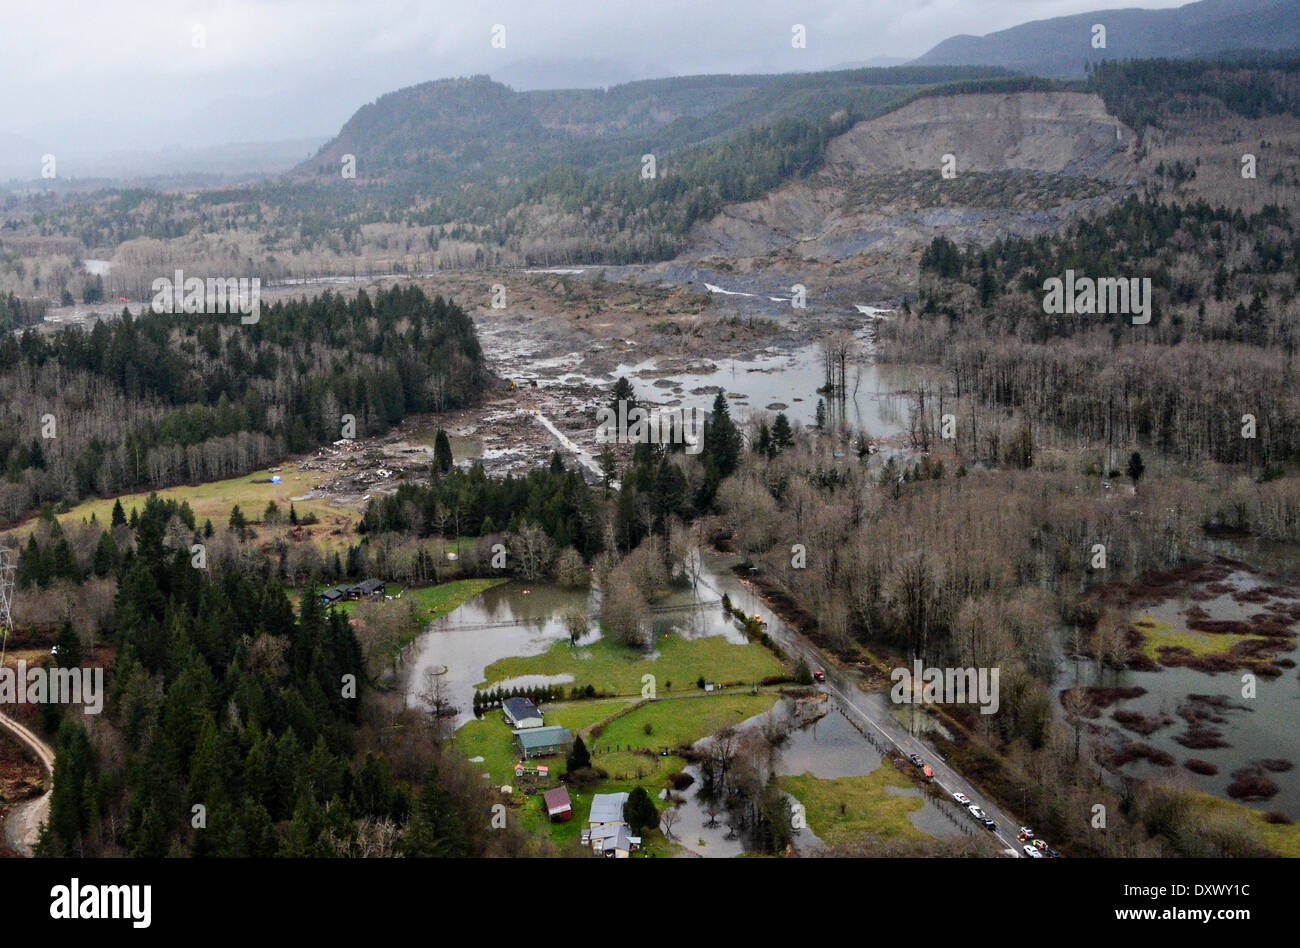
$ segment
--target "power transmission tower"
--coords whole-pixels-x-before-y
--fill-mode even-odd
[[[0,665],[3,664],[4,655],[7,650],[7,639],[13,628],[11,612],[13,595],[15,587],[16,552],[0,546]]]

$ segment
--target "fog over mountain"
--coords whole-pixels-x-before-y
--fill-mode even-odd
[[[1300,5],[1293,0],[1201,0],[1173,10],[1131,9],[1097,11],[1029,23],[985,36],[953,36],[914,61],[917,65],[998,65],[1018,71],[1053,77],[1079,77],[1085,75],[1085,64],[1108,59],[1200,57],[1229,50],[1285,50],[1300,47]],[[1104,28],[1104,37],[1096,28]]]
[[[485,73],[517,89],[592,88],[651,78],[708,73],[778,73],[880,65],[919,55],[954,33],[983,34],[1041,18],[1124,5],[1093,0],[924,0],[901,8],[891,0],[798,4],[768,0],[723,0],[706,8],[690,0],[631,6],[574,0],[556,6],[509,0],[486,10],[475,5],[382,0],[359,5],[343,0],[245,0],[214,9],[199,0],[181,0],[162,6],[137,0],[53,0],[43,5],[11,6],[4,14],[7,53],[0,65],[0,84],[7,90],[0,135],[22,137],[0,139],[0,177],[31,175],[32,162],[48,152],[65,157],[60,177],[102,174],[111,169],[105,155],[179,147],[198,149],[229,143],[330,137],[363,104],[394,90],[430,80]],[[58,21],[63,44],[48,43],[49,22]],[[791,43],[794,26],[803,26],[807,41],[801,49]],[[1149,0],[1148,8],[1176,7],[1174,0]],[[496,25],[504,26],[504,46],[492,44]]]

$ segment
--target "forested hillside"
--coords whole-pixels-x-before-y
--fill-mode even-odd
[[[0,339],[0,454],[6,469],[0,488],[0,520],[11,521],[43,503],[71,502],[90,494],[110,495],[134,489],[231,477],[341,437],[343,414],[354,416],[356,437],[382,432],[409,413],[443,411],[473,402],[487,380],[472,322],[458,306],[441,298],[429,299],[416,287],[397,287],[370,298],[364,291],[349,299],[333,294],[263,306],[259,323],[242,326],[238,317],[152,314],[96,324],[90,332],[71,327],[51,336],[32,331]]]
[[[830,146],[858,123],[896,110],[919,97],[962,94],[1070,91],[1099,93],[1110,113],[1138,132],[1143,155],[1152,132],[1181,121],[1295,116],[1300,108],[1300,59],[1235,57],[1209,61],[1104,62],[1081,81],[1059,82],[988,67],[902,67],[774,76],[707,76],[634,83],[605,90],[570,90],[520,93],[484,77],[427,83],[390,93],[360,110],[318,155],[275,183],[174,195],[140,189],[50,193],[0,197],[0,291],[53,302],[117,296],[146,300],[151,278],[181,263],[202,261],[216,272],[242,272],[252,259],[264,280],[348,272],[421,272],[441,267],[607,264],[664,260],[692,248],[692,227],[716,217],[724,207],[762,198],[823,168]],[[115,248],[110,277],[93,276],[80,262],[92,248]],[[1167,181],[1186,180],[1191,168],[1153,169]],[[654,155],[654,178],[641,176],[645,155]],[[355,157],[355,177],[344,177],[344,156]]]

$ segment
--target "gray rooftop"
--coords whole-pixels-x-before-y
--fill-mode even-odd
[[[555,726],[550,726],[514,731],[513,733],[523,749],[528,750],[536,748],[556,746],[572,741],[572,736],[566,728]]]
[[[535,704],[529,698],[519,697],[512,697],[503,700],[503,708],[508,715],[516,721],[534,717],[542,716]]]
[[[610,794],[597,794],[593,796],[589,819],[589,823],[616,823],[622,821],[624,808],[630,794],[625,792]]]

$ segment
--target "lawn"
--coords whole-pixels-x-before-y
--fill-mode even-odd
[[[656,651],[647,657],[606,638],[576,649],[562,640],[540,655],[504,658],[488,666],[480,687],[525,675],[571,675],[575,684],[590,685],[604,694],[640,695],[643,687],[642,675],[653,675],[660,697],[695,691],[698,678],[721,683],[749,684],[784,672],[784,666],[771,652],[754,643],[734,644],[719,636],[690,640],[669,633],[658,640]]]
[[[776,703],[777,695],[773,693],[726,693],[696,698],[685,697],[645,703],[606,725],[598,738],[589,739],[588,744],[599,749],[624,750],[672,750],[692,744],[704,737],[767,711]],[[651,734],[644,732],[649,723]]]
[[[809,828],[824,842],[832,846],[864,835],[925,839],[925,835],[910,822],[908,814],[924,808],[924,798],[886,795],[885,786],[913,789],[917,786],[885,762],[870,775],[821,780],[810,774],[779,777],[780,786],[804,805]]]

